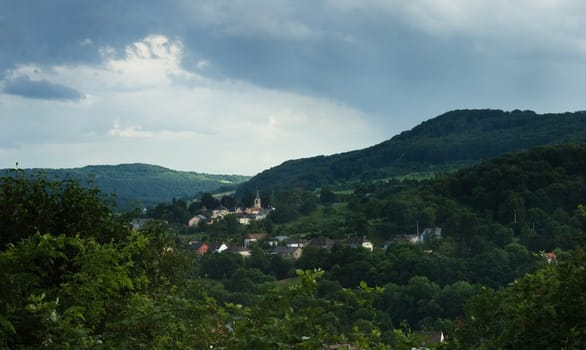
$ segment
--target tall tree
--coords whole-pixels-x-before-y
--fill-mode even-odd
[[[201,200],[200,200],[203,206],[205,206],[208,210],[212,210],[219,206],[220,202],[209,193],[208,194],[207,192],[202,194]]]
[[[586,345],[586,319],[583,315],[586,305],[586,300],[583,295],[586,285],[586,256],[582,250],[578,250],[570,260],[548,265],[537,271],[518,280],[505,289],[498,292],[487,291],[471,299],[466,306],[466,317],[457,330],[456,338],[449,347],[465,349],[583,349]]]

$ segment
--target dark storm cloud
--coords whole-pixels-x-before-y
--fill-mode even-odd
[[[26,0],[22,1],[0,1],[0,70],[12,69],[16,63],[58,64],[99,62],[98,48],[107,46],[121,49],[127,44],[154,32],[162,31],[164,27],[170,29],[177,14],[168,13],[167,9],[174,8],[163,1],[143,1],[139,2],[112,0],[103,1],[39,0]],[[91,40],[92,45],[85,45],[87,38]]]
[[[183,42],[182,66],[194,72],[202,60],[209,62],[209,67],[200,73],[217,80],[240,80],[265,88],[298,93],[348,104],[368,113],[374,122],[393,131],[403,130],[449,109],[475,107],[535,109],[539,111],[560,111],[576,107],[576,97],[582,94],[575,89],[583,80],[582,61],[585,57],[583,29],[586,24],[581,15],[586,8],[580,1],[538,2],[527,0],[505,2],[454,0],[444,2],[423,0],[334,0],[330,1],[248,0],[168,0],[122,1],[24,0],[0,2],[0,73],[23,63],[51,65],[101,63],[100,48],[111,47],[120,55],[127,45],[152,34],[160,34]],[[554,91],[570,91],[561,95]]]
[[[45,80],[32,80],[27,76],[22,76],[17,78],[5,81],[4,80],[3,89],[4,93],[8,94],[21,96],[27,98],[54,100],[62,100],[77,101],[83,99],[85,96],[78,91],[70,87],[59,84],[52,83]]]
[[[210,61],[219,77],[249,81],[264,87],[296,92],[345,102],[366,111],[384,114],[404,100],[406,95],[412,95],[417,85],[441,79],[450,71],[452,64],[461,67],[459,72],[465,75],[466,64],[458,63],[452,56],[466,56],[453,42],[437,42],[393,20],[383,12],[367,7],[359,11],[347,12],[336,11],[328,3],[275,1],[147,1],[138,3],[123,1],[84,2],[63,0],[4,2],[0,6],[0,22],[5,30],[0,33],[0,49],[8,54],[0,60],[0,69],[6,70],[21,62],[60,64],[99,61],[98,49],[107,45],[121,51],[126,45],[151,33],[157,33],[182,39],[185,45],[184,66],[194,69],[200,57]],[[87,39],[91,39],[91,45],[82,45]]]

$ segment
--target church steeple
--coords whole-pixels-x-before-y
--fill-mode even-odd
[[[258,188],[257,187],[256,196],[254,200],[254,208],[257,209],[261,209],[261,201]]]

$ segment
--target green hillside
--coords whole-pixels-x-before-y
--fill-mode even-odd
[[[541,145],[560,144],[574,142],[586,142],[586,112],[551,114],[537,114],[531,111],[471,110],[458,110],[449,112],[427,121],[386,141],[368,148],[329,156],[321,156],[287,161],[280,165],[264,171],[241,186],[239,190],[259,188],[268,191],[278,188],[302,187],[308,189],[351,181],[379,179],[417,173],[434,173],[459,168],[492,158],[504,153],[522,150]]]
[[[299,189],[275,193],[276,209],[265,221],[268,237],[287,235],[299,244],[298,238],[329,237],[337,240],[330,249],[307,245],[298,259],[281,255],[282,250],[262,241],[252,245],[247,258],[233,251],[195,253],[192,243],[167,226],[156,223],[132,231],[125,215],[113,215],[109,202],[103,202],[98,192],[74,182],[21,177],[0,177],[0,337],[0,349],[74,348],[289,349],[351,348],[356,349],[585,349],[586,325],[584,317],[586,278],[586,207],[586,144],[540,146],[524,152],[509,153],[470,167],[422,181],[370,181],[356,184],[352,191],[332,193],[326,204],[323,188],[318,207],[316,193]],[[198,228],[209,239],[204,247],[216,240],[239,247],[246,233],[260,232],[258,224],[230,227],[228,217]],[[276,217],[288,206],[303,215],[277,223]],[[374,242],[374,250],[359,248],[347,241],[359,237]],[[427,344],[431,332],[445,334],[444,344]],[[420,234],[415,243],[406,235]]]
[[[25,169],[25,174],[43,173],[50,179],[76,179],[87,185],[93,181],[102,192],[108,194],[112,193],[116,195],[116,200],[119,207],[125,209],[129,206],[147,206],[170,201],[174,198],[190,198],[201,192],[213,192],[223,188],[233,188],[241,182],[245,181],[250,177],[237,175],[215,175],[192,172],[178,171],[154,165],[135,163],[137,164],[103,165],[97,165],[66,169]]]

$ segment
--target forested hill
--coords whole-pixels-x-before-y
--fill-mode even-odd
[[[116,202],[121,209],[129,209],[129,206],[147,206],[170,201],[174,198],[192,198],[200,192],[212,192],[224,188],[233,188],[238,184],[250,178],[246,176],[234,175],[214,175],[192,172],[177,171],[154,165],[136,163],[134,164],[106,165],[97,165],[66,169],[25,169],[24,171],[27,176],[37,173],[43,173],[47,178],[60,180],[73,179],[79,180],[83,184],[88,184],[94,181],[97,186],[103,193],[108,194],[112,193],[116,195]],[[1,175],[7,174],[8,169],[0,170]]]
[[[504,153],[517,151],[541,145],[586,142],[586,112],[581,112],[554,114],[538,114],[531,111],[471,110],[458,110],[449,112],[427,121],[384,142],[365,149],[328,156],[323,156],[287,161],[280,165],[264,171],[239,187],[240,190],[260,188],[266,191],[281,187],[287,188],[298,187],[309,189],[354,180],[370,180],[422,172],[427,173],[459,168],[492,158]]]

